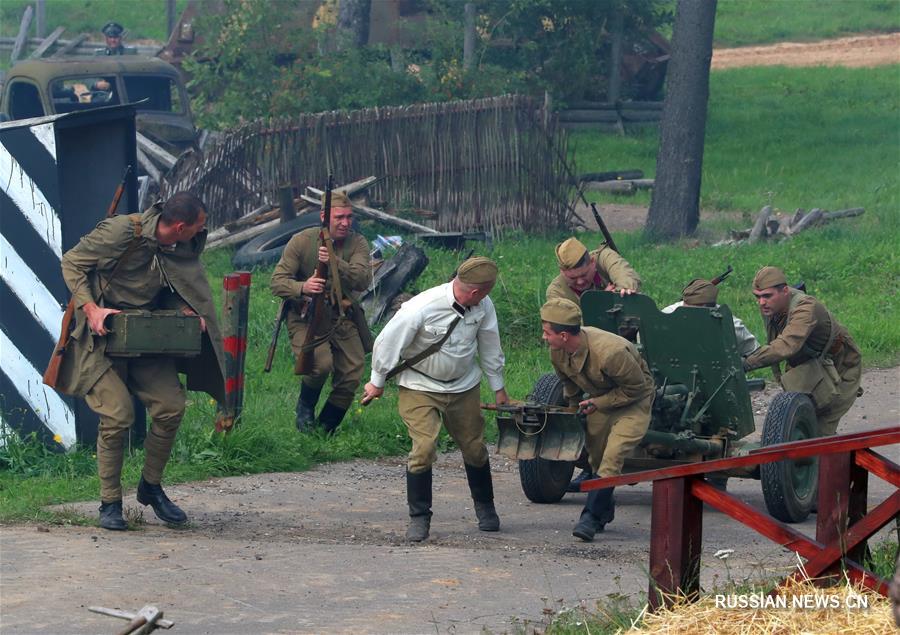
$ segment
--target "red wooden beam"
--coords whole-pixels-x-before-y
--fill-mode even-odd
[[[693,602],[699,595],[699,573],[702,539],[702,503],[690,493],[692,479],[664,479],[654,481],[651,516],[650,572],[651,577],[648,598],[652,610],[670,604],[678,598],[688,597]]]
[[[762,513],[736,498],[715,488],[703,480],[696,479],[691,481],[691,493],[696,497],[758,532],[762,535],[810,560],[817,557],[826,546],[812,539],[767,515]],[[844,563],[847,567],[850,578],[879,593],[886,596],[888,591],[888,582],[872,574],[855,561],[845,557]],[[657,537],[652,534],[652,541]]]
[[[900,465],[878,454],[866,449],[855,452],[855,464],[896,487],[900,487]]]
[[[868,472],[854,462],[854,452],[821,456],[819,461],[818,478],[818,502],[816,540],[820,543],[826,545],[841,539],[848,527],[862,519],[867,514]],[[847,550],[847,555],[854,560],[863,562],[867,544],[863,542],[855,548]],[[839,574],[838,566],[830,568],[829,573]]]
[[[765,447],[746,455],[719,459],[638,472],[599,479],[586,480],[581,485],[581,492],[667,478],[674,478],[698,475],[704,473],[731,469],[790,459],[794,460],[804,458],[842,452],[846,452],[900,443],[900,426],[872,430],[868,433],[857,433],[849,435],[842,435],[797,441]]]
[[[865,517],[849,527],[844,535],[831,542],[814,557],[808,560],[805,566],[806,574],[811,578],[818,577],[841,558],[844,549],[848,552],[852,551],[855,547],[881,529],[900,513],[900,489],[868,513]],[[803,578],[798,572],[791,576],[796,579]]]

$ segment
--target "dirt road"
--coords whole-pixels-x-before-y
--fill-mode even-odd
[[[254,475],[172,486],[169,494],[188,510],[193,524],[184,530],[167,529],[150,516],[140,530],[125,533],[107,532],[96,528],[15,526],[0,529],[0,629],[4,634],[110,632],[124,624],[86,611],[91,604],[135,610],[146,604],[157,604],[177,624],[172,634],[305,633],[437,633],[510,632],[545,619],[562,606],[591,605],[611,594],[644,592],[647,587],[650,488],[646,485],[618,489],[616,519],[594,543],[584,544],[569,534],[582,506],[583,495],[569,495],[558,505],[534,505],[521,494],[516,465],[496,456],[492,458],[501,529],[496,535],[477,532],[459,454],[442,455],[435,473],[433,538],[416,547],[403,541],[406,519],[402,458],[329,465],[304,473]],[[702,582],[706,588],[732,580],[779,575],[795,565],[796,557],[719,513],[705,513]],[[900,418],[900,368],[867,371],[863,384],[867,392],[848,415],[841,429],[847,432],[896,424]],[[756,508],[764,508],[759,482],[733,479],[728,489]],[[870,480],[870,502],[882,501],[892,488],[875,478]],[[761,427],[766,399],[755,398],[756,423]],[[711,556],[724,547],[736,550],[726,563]],[[75,505],[77,511],[95,516],[96,502]],[[814,517],[798,527],[807,534],[814,534]],[[884,448],[883,453],[900,461],[900,447]],[[135,505],[131,491],[126,504]]]
[[[833,39],[814,42],[789,42],[760,46],[753,46],[714,50],[711,66],[712,70],[717,70],[749,66],[768,66],[779,65],[796,67],[821,66],[870,67],[900,63],[900,32],[880,35],[865,35]]]

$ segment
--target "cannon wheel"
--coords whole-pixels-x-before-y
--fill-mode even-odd
[[[536,503],[555,503],[562,499],[572,478],[575,464],[569,461],[554,461],[538,458],[519,461],[519,475],[523,491],[529,500]],[[530,398],[537,403],[552,405],[566,405],[563,396],[563,386],[561,380],[553,373],[548,373],[541,376],[535,384]]]
[[[760,470],[764,499],[769,513],[775,518],[784,522],[795,523],[805,520],[814,507],[817,499],[818,479],[818,458],[796,462],[791,460],[762,464]],[[819,437],[817,420],[812,402],[806,394],[793,392],[777,394],[770,404],[763,427],[762,442],[764,446]]]

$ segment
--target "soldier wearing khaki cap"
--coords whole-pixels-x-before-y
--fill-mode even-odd
[[[546,292],[546,298],[564,298],[577,303],[581,295],[587,290],[599,290],[616,291],[623,295],[637,292],[640,287],[640,278],[627,261],[614,250],[605,245],[598,249],[590,252],[577,238],[572,237],[557,245],[556,254],[560,273],[549,285]]]
[[[846,328],[839,323],[821,303],[813,297],[788,286],[785,274],[779,268],[768,266],[759,270],[753,281],[753,293],[757,299],[766,327],[768,343],[746,358],[745,368],[749,370],[772,365],[773,372],[786,391],[809,393],[815,405],[817,417],[822,435],[835,435],[839,421],[861,394],[861,354]],[[785,362],[785,371],[781,371],[781,362]]]
[[[711,282],[703,279],[693,279],[682,291],[682,301],[672,304],[662,309],[662,313],[671,313],[681,306],[693,307],[702,307],[713,308],[717,307],[718,287]],[[738,317],[732,315],[738,351],[742,357],[746,357],[759,348],[759,343],[755,337]]]
[[[377,337],[373,348],[371,380],[365,387],[364,405],[382,395],[386,381],[396,375],[399,388],[398,408],[413,443],[407,462],[406,481],[410,523],[406,534],[408,540],[418,542],[428,538],[432,513],[432,466],[437,458],[437,441],[443,424],[461,450],[479,529],[483,531],[498,531],[500,522],[495,508],[489,457],[484,441],[484,422],[480,407],[480,382],[484,373],[499,405],[508,401],[503,378],[504,356],[500,344],[497,316],[489,294],[497,278],[497,265],[488,258],[476,257],[465,261],[452,281],[424,291],[403,304]]]
[[[557,374],[562,379],[564,395],[571,406],[578,406],[587,416],[586,443],[592,470],[602,478],[620,474],[626,456],[641,442],[649,426],[655,389],[654,381],[646,363],[632,343],[622,337],[597,328],[581,326],[582,315],[578,304],[566,299],[554,298],[547,301],[540,310],[544,340],[549,344],[551,361]],[[614,518],[613,488],[590,491],[579,521],[573,529],[573,536],[589,541]]]
[[[331,391],[318,417],[318,423],[329,434],[334,433],[346,414],[363,375],[366,353],[356,324],[351,319],[342,319],[333,292],[333,279],[316,277],[316,269],[319,262],[328,266],[329,252],[319,241],[319,226],[300,231],[287,244],[271,278],[270,287],[273,294],[290,302],[286,320],[293,352],[298,359],[302,354],[308,328],[308,306],[313,297],[322,294],[328,307],[328,319],[321,320],[315,335],[324,341],[313,350],[313,370],[301,378],[299,395],[295,410],[297,429],[302,432],[316,424],[315,410],[325,383],[331,375]],[[368,244],[364,237],[353,231],[352,204],[344,192],[333,192],[331,197],[330,232],[337,261],[337,272],[343,302],[353,292],[365,290],[373,279]],[[324,223],[324,210],[320,216]]]

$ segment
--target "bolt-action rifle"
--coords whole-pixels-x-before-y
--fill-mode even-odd
[[[319,331],[328,311],[326,304],[324,291],[312,297],[307,313],[308,317],[308,326],[302,347],[302,351],[296,360],[295,373],[299,375],[309,374],[313,370],[314,360],[314,348],[325,341],[322,337],[317,343],[316,333]],[[331,203],[333,184],[333,175],[329,174],[326,188],[323,199],[323,217],[318,240],[319,246],[328,248],[332,252],[330,231]],[[318,260],[313,277],[326,279],[328,271],[328,265]]]
[[[616,245],[601,216],[594,203],[590,204],[595,219],[601,232],[603,234],[606,245],[614,251],[621,254]]]
[[[729,275],[733,272],[733,267],[729,264],[726,270],[722,273],[710,280],[711,284],[715,285],[719,285]]]
[[[60,336],[43,376],[43,384],[55,389],[58,382],[58,377],[62,360],[70,339],[75,308],[73,295],[68,303],[62,319]],[[120,200],[124,192],[128,176],[134,167],[128,164],[106,213],[106,219],[115,216]]]

